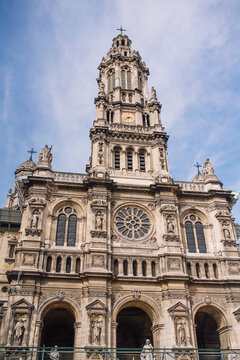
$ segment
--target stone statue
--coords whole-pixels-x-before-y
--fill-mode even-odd
[[[151,343],[149,339],[147,339],[143,348],[140,356],[141,360],[152,360],[154,359],[153,346],[152,347]]]
[[[94,344],[100,344],[101,342],[101,330],[102,332],[101,324],[98,319],[92,322],[92,340]]]
[[[19,344],[20,345],[21,345],[23,338],[25,330],[24,322],[23,319],[19,319],[16,324],[14,328],[14,342]]]
[[[180,323],[177,323],[177,344],[180,346],[185,345],[186,341],[186,333],[184,324],[182,322],[178,322]]]
[[[229,354],[228,359],[229,360],[239,360],[240,358],[240,354],[238,355],[236,351],[234,352]]]
[[[57,345],[55,345],[55,347],[51,350],[49,356],[50,354],[50,359],[53,360],[58,360],[60,356]]]
[[[39,162],[46,162],[50,165],[52,161],[52,153],[51,155],[52,146],[49,148],[46,144],[43,150],[42,148],[42,150],[39,156]]]
[[[31,222],[31,228],[33,229],[37,229],[39,218],[39,213],[36,211],[32,213]]]
[[[95,225],[96,230],[102,230],[103,226],[103,218],[101,213],[99,212],[96,214]]]
[[[168,217],[167,220],[167,232],[170,233],[174,233],[174,228],[175,230],[174,223],[172,217]]]
[[[100,80],[98,86],[99,84],[99,93],[104,94],[105,94],[105,86],[103,82],[103,81]]]
[[[231,237],[229,229],[228,223],[226,223],[224,222],[222,226],[223,230],[224,239],[231,239]]]
[[[211,164],[209,158],[207,158],[203,166],[202,173],[202,174],[207,175],[215,175],[214,172],[213,166]]]
[[[153,86],[151,89],[151,100],[157,101],[157,97],[155,88]]]

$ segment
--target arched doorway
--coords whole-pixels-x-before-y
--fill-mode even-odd
[[[45,314],[43,318],[43,325],[41,337],[41,346],[52,347],[56,345],[59,347],[74,347],[74,327],[75,319],[73,314],[71,310],[65,305],[61,303],[58,303],[53,305]]]
[[[149,317],[146,312],[141,309],[137,307],[130,306],[121,310],[118,314],[117,319],[118,326],[117,327],[117,348],[141,348],[144,346],[146,339],[150,339],[150,340],[153,345],[153,338],[151,329],[152,325],[151,319]]]
[[[210,356],[212,360],[217,360],[221,359],[220,352],[218,356],[218,351],[221,347],[220,339],[218,331],[218,325],[216,320],[213,315],[204,309],[200,309],[195,316],[196,332],[197,341],[198,345],[198,349],[208,349],[215,354],[208,355],[200,354],[198,359],[202,360],[209,359]]]

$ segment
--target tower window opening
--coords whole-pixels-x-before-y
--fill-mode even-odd
[[[132,94],[129,94],[129,103],[132,103]]]
[[[142,264],[142,275],[145,276],[146,276],[146,261],[143,261]]]
[[[146,125],[145,114],[142,114],[142,117],[143,127],[147,126]]]
[[[125,43],[124,38],[123,40],[122,38],[121,43],[124,47]]]
[[[147,123],[147,127],[150,127],[150,123],[149,114],[147,114],[146,117]]]
[[[196,263],[196,272],[197,278],[200,278],[200,267],[199,263]]]
[[[109,110],[107,110],[106,115],[107,120],[106,118],[107,122],[108,124],[109,122]]]
[[[66,261],[66,273],[70,273],[71,271],[71,259],[69,256]]]
[[[138,261],[134,260],[132,265],[133,267],[133,276],[137,276],[137,262]]]
[[[146,171],[145,162],[145,154],[141,152],[139,155],[140,170],[141,172],[145,172]]]
[[[119,274],[118,265],[118,260],[116,259],[114,260],[113,271],[115,276],[117,276]]]
[[[128,274],[128,264],[127,260],[124,260],[123,263],[123,273],[126,277]]]
[[[153,277],[157,276],[156,275],[156,265],[155,261],[152,261],[151,264],[151,272]]]
[[[126,102],[126,93],[122,93],[122,101],[125,102]]]
[[[214,262],[213,267],[213,271],[215,279],[218,279],[218,273],[217,266]]]
[[[133,169],[133,160],[132,153],[133,152],[129,151],[127,153],[127,169],[130,171],[134,170]]]
[[[120,151],[116,150],[115,149],[114,156],[114,166],[115,170],[120,170]]]
[[[114,117],[114,112],[112,110],[111,115],[111,123],[113,123]]]
[[[56,268],[56,272],[61,272],[61,265],[62,261],[61,257],[57,257]]]
[[[112,72],[110,74],[109,72],[108,79],[108,93],[112,91],[114,89],[115,85],[115,74],[116,73]]]
[[[119,41],[117,39],[116,45],[119,46]]]
[[[9,252],[9,258],[13,258],[15,249],[15,245],[10,245]]]
[[[80,258],[77,258],[76,263],[75,271],[76,273],[80,273]]]
[[[127,56],[127,52],[125,50],[124,52],[124,56]]]
[[[127,72],[127,88],[130,89],[131,89],[131,72],[129,69]]]
[[[122,70],[121,72],[121,76],[122,88],[125,89],[126,87],[126,83],[125,70]]]
[[[142,90],[142,78],[140,72],[138,75],[138,86],[139,90]]]
[[[191,264],[192,263],[187,263],[187,273],[190,277],[192,275]]]

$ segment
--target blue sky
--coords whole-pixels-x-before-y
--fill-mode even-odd
[[[149,89],[152,85],[156,88],[159,100],[162,104],[162,121],[170,137],[168,150],[170,170],[175,180],[192,180],[196,172],[193,164],[197,161],[202,163],[209,157],[219,178],[224,184],[224,188],[240,191],[240,123],[239,119],[240,107],[240,2],[232,0],[167,0],[100,0],[0,0],[0,158],[1,164],[0,191],[0,206],[4,206],[8,189],[13,186],[13,174],[18,165],[28,158],[27,151],[33,146],[38,153],[34,158],[35,162],[41,149],[45,144],[53,145],[53,169],[61,171],[84,172],[90,153],[89,130],[95,117],[94,97],[97,93],[97,67],[111,45],[113,37],[117,35],[116,28],[122,25],[131,39],[133,49],[138,50],[150,70]],[[236,220],[240,222],[240,203],[232,210]]]

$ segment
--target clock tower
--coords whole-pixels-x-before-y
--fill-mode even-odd
[[[90,176],[102,178],[108,177],[116,182],[131,183],[133,179],[139,186],[142,182],[151,184],[153,181],[168,182],[172,180],[168,170],[167,151],[167,142],[168,138],[162,126],[160,117],[161,105],[158,101],[155,90],[152,86],[150,98],[148,94],[148,79],[149,71],[142,59],[139,52],[131,49],[131,41],[127,35],[120,34],[113,39],[112,46],[99,65],[99,76],[97,80],[99,87],[98,96],[95,100],[96,108],[96,119],[90,133],[92,144],[92,155],[90,159],[90,164],[87,168]]]

